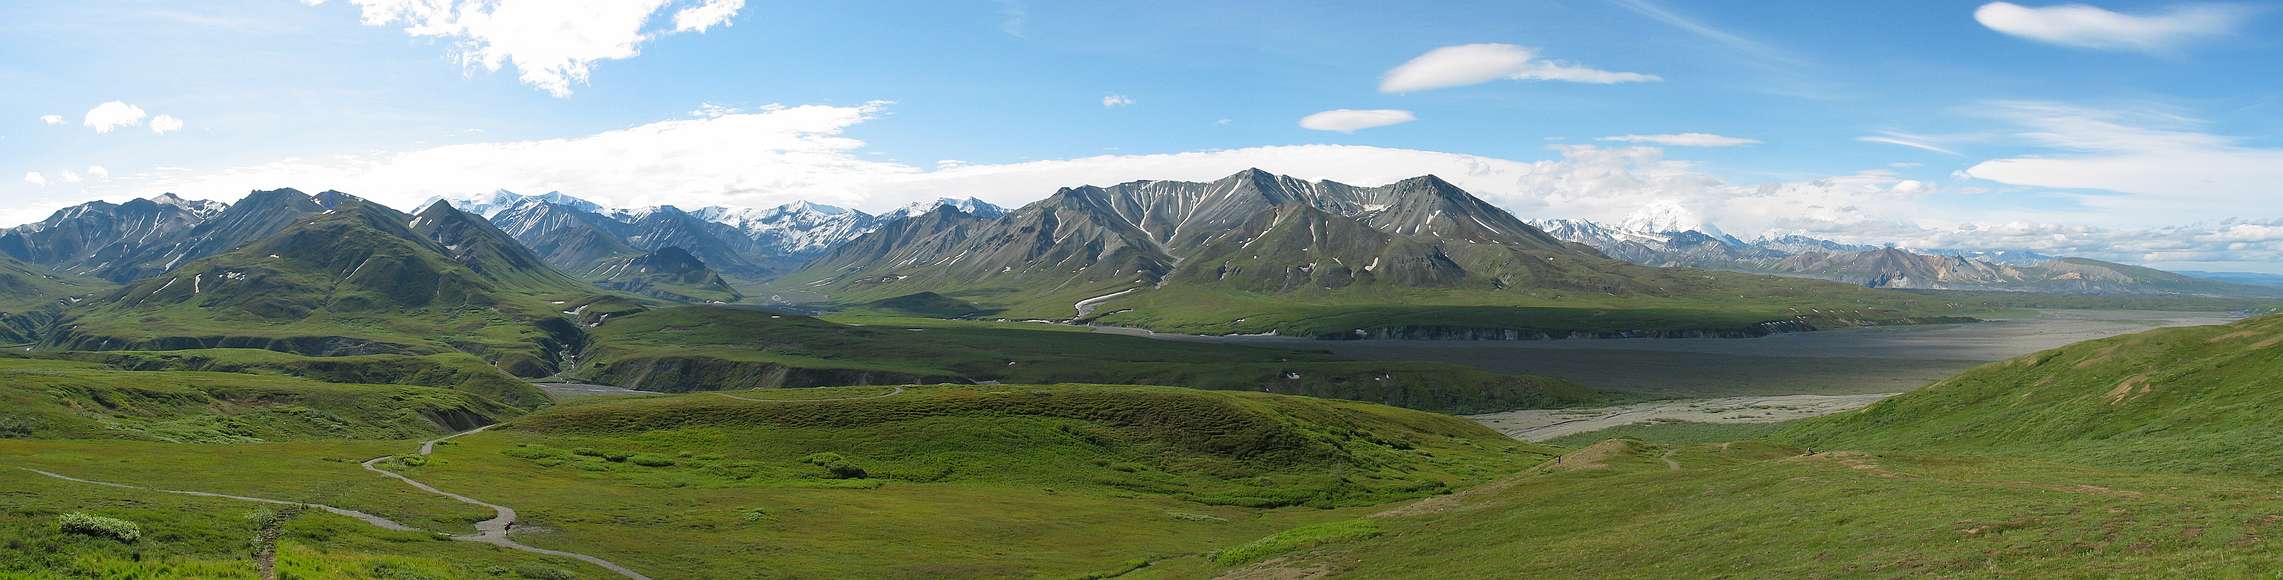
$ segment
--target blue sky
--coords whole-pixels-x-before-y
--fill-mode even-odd
[[[806,198],[876,211],[922,197],[965,194],[1017,205],[1063,186],[1147,178],[1205,179],[1251,165],[1303,177],[1372,183],[1437,172],[1527,218],[1578,217],[1616,221],[1650,202],[1673,201],[1739,235],[1793,232],[1927,247],[2030,248],[2178,267],[2274,271],[2283,254],[2283,169],[2283,15],[2276,5],[2130,2],[2069,5],[1972,2],[1688,2],[1657,0],[1438,2],[1204,2],[1082,3],[1015,0],[795,3],[725,0],[633,0],[590,3],[444,0],[11,3],[0,7],[0,82],[20,90],[0,91],[0,169],[25,178],[0,181],[0,221],[18,223],[90,198],[124,199],[171,191],[228,201],[256,187],[336,188],[398,204],[496,188],[563,191],[618,205],[768,205]],[[182,122],[179,131],[154,132],[160,114]]]

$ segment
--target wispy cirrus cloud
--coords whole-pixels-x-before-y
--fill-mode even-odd
[[[1719,135],[1709,133],[1691,132],[1672,134],[1632,134],[1602,137],[1596,140],[1606,142],[1643,143],[1670,146],[1699,147],[1729,147],[1760,144],[1760,140]]]
[[[2029,40],[2074,48],[2151,53],[2167,53],[2187,44],[2232,34],[2257,11],[2249,7],[2231,4],[2190,4],[2174,6],[2142,14],[2128,14],[2083,4],[2068,4],[2032,7],[2006,2],[1992,2],[1979,7],[1974,14],[1976,21],[1994,31]]]
[[[1539,58],[1537,50],[1510,44],[1483,43],[1449,46],[1433,49],[1390,70],[1383,76],[1379,89],[1382,93],[1401,93],[1479,84],[1499,80],[1530,80],[1601,84],[1659,81],[1659,76],[1638,73],[1606,71],[1576,64]]]
[[[1930,152],[1954,156],[1960,156],[1959,152],[1937,144],[1936,139],[1931,137],[1891,131],[1881,131],[1871,135],[1860,136],[1855,139],[1861,142],[1876,143],[1900,146]]]
[[[2038,101],[2004,101],[1985,104],[1981,114],[2014,126],[2013,138],[2053,152],[1985,160],[1964,170],[1967,176],[2011,185],[2108,191],[2123,195],[2084,195],[2080,202],[2112,212],[2169,215],[2191,210],[2228,213],[2273,206],[2278,183],[2283,183],[2283,148],[2253,146],[2236,137],[2207,132],[2204,121],[2159,106],[2093,107]]]

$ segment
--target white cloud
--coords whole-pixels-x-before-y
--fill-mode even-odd
[[[2247,146],[2237,138],[2201,132],[2201,121],[2166,110],[2145,108],[2103,109],[2042,102],[2003,102],[1987,104],[1985,114],[2018,127],[2016,138],[2057,151],[2049,154],[1990,159],[1964,170],[1969,177],[2021,186],[2102,190],[2126,195],[2083,195],[2076,200],[2106,213],[2214,218],[2242,216],[2243,212],[2272,208],[2283,179],[2283,148]]]
[[[85,172],[89,178],[99,180],[108,179],[110,175],[109,170],[103,166],[99,165],[91,165],[86,168]]]
[[[149,128],[153,133],[162,135],[167,133],[181,130],[185,124],[180,119],[166,114],[160,114],[150,119]]]
[[[42,173],[35,171],[25,173],[23,181],[35,186],[43,187],[48,184],[48,179]]]
[[[44,115],[39,118],[42,123],[51,126],[62,125],[65,121],[64,116],[51,114],[49,115]]]
[[[1131,105],[1135,103],[1133,99],[1120,95],[1113,94],[1102,97],[1101,102],[1102,106],[1106,108],[1111,108]]]
[[[2181,5],[2146,15],[2125,14],[2085,4],[2068,4],[2039,7],[2028,7],[2006,2],[1991,2],[1978,8],[1973,16],[1979,23],[1997,32],[2026,39],[2069,47],[2104,50],[2164,53],[2191,42],[2231,34],[2252,11],[2244,7],[2224,4]]]
[[[701,4],[685,8],[676,12],[673,17],[676,32],[688,32],[692,31],[703,33],[716,25],[728,27],[731,19],[743,8],[745,0],[704,0]]]
[[[1599,84],[1657,81],[1660,77],[1638,73],[1605,71],[1568,63],[1538,59],[1536,50],[1510,44],[1484,43],[1449,46],[1433,49],[1385,73],[1379,88],[1385,94],[1437,89],[1477,84],[1498,80],[1541,80]]]
[[[372,26],[400,26],[407,35],[454,40],[456,60],[465,67],[481,66],[493,73],[512,63],[521,81],[558,97],[570,96],[573,85],[587,83],[596,62],[633,58],[639,54],[641,45],[658,37],[686,31],[703,31],[713,26],[728,26],[743,0],[706,0],[673,13],[672,28],[645,32],[644,27],[669,4],[668,0],[351,0],[362,8],[362,22]]]
[[[1335,109],[1312,114],[1302,118],[1299,122],[1300,127],[1314,130],[1350,133],[1358,130],[1407,123],[1416,120],[1414,113],[1404,110],[1384,109],[1357,110],[1353,109]]]
[[[1215,121],[1215,126],[1225,127],[1231,125],[1233,119],[1227,118],[1221,118]]]
[[[283,159],[264,164],[205,171],[154,171],[114,176],[115,190],[151,192],[171,191],[190,197],[233,199],[254,188],[297,187],[311,191],[338,189],[393,204],[408,205],[431,196],[507,189],[519,191],[565,191],[622,206],[665,204],[696,206],[751,202],[759,208],[800,197],[822,202],[853,204],[864,199],[856,183],[881,175],[919,171],[906,165],[860,159],[855,151],[864,143],[842,135],[843,129],[873,117],[886,103],[870,103],[858,106],[763,107],[760,111],[664,121],[588,135],[551,139],[470,143],[396,152]]]
[[[1933,139],[1927,137],[1895,132],[1880,132],[1879,134],[1856,137],[1856,141],[1894,145],[1954,156],[1960,155],[1960,153],[1933,143]]]
[[[146,112],[137,106],[118,101],[109,101],[94,107],[85,114],[83,124],[99,133],[108,133],[118,127],[139,125],[146,116]]]
[[[83,179],[79,174],[70,170],[65,170],[60,173],[59,180],[65,183],[80,183]]]
[[[1605,137],[1597,140],[1607,142],[1646,143],[1670,146],[1709,147],[1726,147],[1757,144],[1762,142],[1754,139],[1733,137],[1698,132],[1674,134],[1651,134],[1647,135],[1633,134]]]

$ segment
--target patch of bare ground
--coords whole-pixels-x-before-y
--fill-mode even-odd
[[[1621,439],[1609,439],[1561,456],[1557,457],[1553,464],[1545,466],[1548,470],[1565,471],[1601,469],[1608,469],[1608,459],[1633,452],[1636,448],[1633,442]]]
[[[2283,335],[2278,335],[2259,342],[2252,345],[2251,348],[2255,350],[2273,347],[2283,343]]]
[[[2108,360],[2114,353],[2120,345],[2112,344],[2103,348],[2091,356],[2076,363],[2072,368],[2079,369],[2084,369]]]
[[[1894,479],[1906,476],[1886,469],[1876,462],[1876,457],[1867,453],[1856,451],[1829,451],[1796,456],[1786,459],[1792,461],[1825,461],[1834,462],[1854,470],[1882,478]]]
[[[1338,570],[1330,564],[1317,562],[1303,562],[1299,558],[1289,556],[1267,560],[1224,573],[1216,578],[1220,580],[1313,580],[1329,577]]]
[[[2128,378],[2118,384],[2103,397],[2112,405],[2117,405],[2136,397],[2151,392],[2152,387],[2149,383],[2148,373],[2144,372]]]

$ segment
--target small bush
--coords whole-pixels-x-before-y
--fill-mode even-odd
[[[868,477],[868,473],[863,469],[837,453],[823,452],[805,456],[801,462],[822,467],[835,479],[862,479]]]
[[[630,462],[639,465],[649,467],[667,467],[676,464],[673,459],[663,455],[657,454],[644,453],[634,455],[630,458]]]
[[[510,457],[531,460],[536,460],[557,457],[562,453],[558,449],[540,446],[519,446],[501,450],[502,454]]]
[[[137,542],[141,535],[139,525],[126,520],[92,515],[75,512],[61,515],[57,519],[58,528],[61,532],[108,538],[127,543]]]
[[[1204,514],[1200,514],[1181,512],[1166,512],[1171,517],[1177,520],[1198,522],[1225,523],[1230,521],[1225,518]]]
[[[410,455],[408,456],[401,456],[396,459],[396,463],[405,467],[418,467],[426,465],[428,461],[426,456]]]

